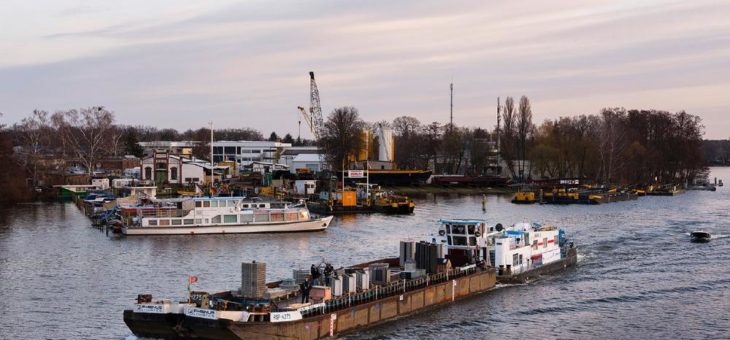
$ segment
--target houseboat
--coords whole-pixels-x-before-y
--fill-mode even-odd
[[[123,217],[122,233],[126,235],[161,235],[251,233],[318,231],[325,230],[332,221],[333,216],[323,217],[314,216],[310,213],[306,206],[287,202],[267,202],[247,200],[243,197],[194,197],[168,202],[164,209],[152,211],[148,209],[141,215]],[[169,204],[175,204],[174,209],[170,209]]]
[[[133,308],[124,311],[124,321],[135,335],[158,338],[242,339],[277,338],[315,339],[335,336],[405,315],[468,298],[492,289],[496,283],[547,271],[538,268],[557,270],[575,263],[576,249],[566,243],[565,255],[557,244],[561,238],[558,228],[519,224],[504,230],[500,224],[490,227],[482,220],[441,220],[438,232],[427,241],[400,241],[400,257],[387,258],[333,270],[325,280],[315,278],[312,287],[309,273],[319,273],[320,266],[313,265],[311,270],[293,270],[293,278],[265,284],[266,268],[264,263],[242,263],[241,289],[211,294],[204,292],[193,292],[184,302],[162,299],[154,300],[150,294],[140,294]],[[526,248],[522,246],[525,235],[539,241]],[[520,261],[532,257],[533,263],[521,267]],[[501,276],[496,269],[495,263],[502,267]],[[521,241],[510,242],[515,237]]]

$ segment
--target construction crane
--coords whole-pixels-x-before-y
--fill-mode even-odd
[[[298,106],[298,110],[300,111],[302,116],[303,116],[306,123],[309,128],[310,131],[315,138],[316,139],[318,139],[317,133],[318,133],[311,116],[304,107],[300,106]]]
[[[319,94],[314,75],[314,73],[310,71],[309,73],[310,77],[310,108],[308,113],[302,106],[298,107],[305,119],[311,131],[314,136],[315,140],[319,140],[322,135],[323,127],[323,120]]]

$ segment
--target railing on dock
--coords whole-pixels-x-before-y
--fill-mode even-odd
[[[307,317],[324,314],[343,309],[356,305],[382,299],[388,297],[402,294],[424,288],[428,286],[445,282],[457,278],[463,277],[477,272],[481,269],[474,265],[463,269],[459,268],[453,269],[443,273],[428,275],[420,278],[409,280],[399,280],[383,286],[376,286],[366,291],[346,295],[326,301],[322,307],[318,308],[309,309],[302,311],[302,317]]]

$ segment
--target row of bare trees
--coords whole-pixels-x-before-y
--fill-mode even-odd
[[[603,183],[616,183],[629,184],[658,182],[679,183],[692,180],[706,170],[702,147],[703,128],[700,118],[682,111],[676,113],[654,110],[627,110],[623,108],[606,108],[598,115],[567,117],[546,121],[536,129],[527,158],[531,161],[532,173],[536,178],[588,178]]]
[[[52,114],[47,111],[37,110],[11,127],[2,129],[4,138],[10,143],[14,162],[21,166],[25,176],[29,178],[29,186],[36,187],[39,182],[39,173],[45,171],[50,159],[58,166],[58,159],[63,161],[60,166],[64,167],[73,163],[83,166],[90,176],[101,159],[116,158],[126,155],[143,156],[143,150],[138,142],[167,141],[203,141],[193,152],[200,158],[209,158],[210,128],[190,129],[181,133],[174,129],[143,126],[127,126],[115,124],[115,113],[102,106],[96,106],[76,110],[58,111]],[[263,135],[258,131],[248,128],[228,128],[215,130],[215,140],[264,140]]]

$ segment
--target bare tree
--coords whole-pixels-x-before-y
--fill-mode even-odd
[[[602,113],[603,118],[601,131],[599,136],[600,144],[599,151],[601,159],[601,171],[604,183],[611,183],[614,179],[614,172],[620,165],[620,155],[623,153],[625,145],[624,136],[625,131],[622,126],[622,120],[624,120],[626,111],[622,108],[616,108],[614,109],[604,109]]]
[[[21,123],[15,125],[15,129],[18,133],[19,141],[22,148],[20,155],[21,164],[31,173],[32,179],[32,184],[34,187],[38,185],[38,170],[39,160],[48,145],[51,136],[49,122],[49,116],[47,111],[38,110],[34,110],[30,117],[24,118]]]
[[[68,111],[56,117],[59,132],[69,147],[70,150],[73,154],[87,169],[89,176],[91,176],[96,162],[106,153],[106,149],[109,145],[110,140],[108,132],[112,129],[114,117],[114,114],[100,106],[81,109],[81,111],[73,110]]]
[[[420,142],[424,139],[418,134],[421,129],[421,124],[416,118],[407,116],[402,116],[394,119],[393,126],[395,133],[395,160],[400,168],[414,168],[419,167],[418,161],[423,151],[423,147]]]
[[[324,133],[318,142],[319,146],[323,150],[332,169],[345,169],[349,167],[350,158],[355,155],[361,150],[363,141],[360,137],[367,124],[360,119],[357,108],[352,107],[340,107],[331,112],[324,126]]]
[[[512,97],[507,97],[505,101],[503,115],[504,126],[500,135],[501,153],[501,158],[505,161],[507,168],[513,178],[516,177],[516,172],[514,166],[514,162],[517,153],[516,132],[516,116],[517,116],[514,104],[514,101]]]
[[[525,95],[520,98],[517,121],[518,156],[519,160],[518,168],[519,176],[521,180],[525,180],[525,161],[527,157],[527,152],[528,142],[533,132],[532,115],[531,106],[529,100]],[[529,178],[529,171],[527,174]]]

